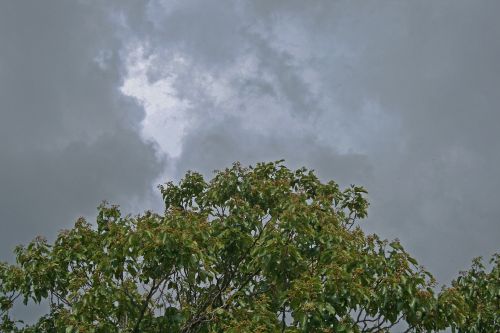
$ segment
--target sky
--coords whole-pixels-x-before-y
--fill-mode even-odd
[[[363,229],[389,239],[399,238],[406,249],[437,277],[439,283],[448,283],[477,256],[488,257],[500,249],[499,195],[500,181],[500,42],[500,1],[336,1],[206,0],[27,1],[0,1],[0,260],[13,260],[12,249],[41,234],[52,240],[60,229],[71,227],[78,216],[93,218],[102,199],[119,205],[127,212],[138,213],[146,209],[162,210],[157,184],[180,179],[187,170],[196,170],[208,176],[238,160],[245,164],[283,159],[290,168],[307,167],[315,170],[322,180],[333,179],[342,185],[357,184],[367,187],[370,206],[368,219],[361,222]]]

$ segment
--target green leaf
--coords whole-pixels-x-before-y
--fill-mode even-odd
[[[160,214],[149,212],[135,216],[122,216],[117,206],[100,205],[96,227],[80,218],[72,229],[61,233],[53,245],[38,237],[26,247],[16,247],[17,265],[0,264],[0,303],[2,311],[11,309],[11,300],[18,295],[24,300],[49,301],[54,305],[46,316],[39,318],[39,331],[48,331],[47,327],[64,328],[67,333],[77,331],[88,332],[133,331],[138,327],[141,332],[156,332],[160,328],[170,332],[185,330],[200,332],[277,332],[282,330],[282,318],[285,311],[287,332],[361,332],[363,324],[355,328],[355,314],[362,310],[371,319],[379,317],[394,321],[402,315],[412,325],[422,331],[434,331],[454,327],[461,332],[498,332],[498,296],[499,256],[494,256],[486,268],[479,258],[451,286],[438,293],[434,291],[435,281],[430,273],[417,265],[417,261],[407,254],[397,239],[390,243],[376,235],[365,235],[356,223],[367,214],[366,190],[358,185],[342,189],[333,181],[324,183],[310,170],[303,168],[293,171],[285,167],[283,160],[246,167],[238,163],[215,174],[208,182],[198,173],[190,172],[177,184],[169,182],[160,187],[166,210]],[[13,324],[7,313],[0,320],[0,330],[9,331],[3,328]],[[19,329],[34,330],[19,322]]]

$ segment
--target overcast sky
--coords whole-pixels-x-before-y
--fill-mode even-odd
[[[70,227],[78,216],[92,216],[103,199],[119,204],[127,211],[138,212],[148,208],[161,209],[156,184],[172,179],[178,179],[190,168],[211,176],[211,170],[223,168],[238,160],[246,164],[284,158],[291,168],[303,166],[315,169],[322,179],[334,179],[343,185],[358,184],[368,188],[371,205],[364,229],[390,239],[398,237],[409,251],[445,284],[477,256],[489,256],[500,249],[499,193],[500,174],[500,1],[269,1],[20,1],[0,1],[0,260],[11,260],[13,247],[41,234],[53,239],[59,229]]]

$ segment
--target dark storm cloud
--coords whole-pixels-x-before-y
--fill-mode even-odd
[[[207,124],[203,128],[199,128],[196,134],[188,136],[184,142],[185,151],[177,166],[179,171],[190,170],[200,170],[205,172],[207,177],[212,177],[211,171],[229,166],[235,161],[239,161],[245,165],[254,165],[258,162],[278,160],[283,157],[287,157],[287,166],[294,168],[300,168],[306,160],[309,165],[317,166],[317,172],[321,175],[331,176],[335,175],[337,181],[347,186],[352,179],[366,179],[370,173],[364,156],[358,154],[340,155],[330,147],[318,143],[313,136],[303,137],[298,137],[277,132],[273,133],[260,134],[251,129],[246,128],[236,119],[232,117],[215,123]]]
[[[442,2],[424,5],[412,3],[402,8],[388,8],[385,15],[375,16],[366,23],[366,30],[370,32],[370,42],[362,42],[366,38],[356,33],[346,39],[365,45],[365,55],[357,65],[354,85],[358,88],[358,97],[366,96],[377,99],[387,113],[397,115],[402,121],[403,135],[395,140],[403,142],[403,148],[399,149],[394,145],[389,146],[383,159],[373,159],[379,168],[385,168],[371,185],[376,196],[374,212],[381,226],[388,229],[399,223],[402,237],[441,277],[449,278],[454,270],[463,269],[473,256],[488,255],[497,250],[500,225],[497,214],[497,189],[500,183],[497,167],[500,161],[499,131],[500,127],[500,61],[499,25],[493,13],[500,10],[499,2]],[[381,192],[384,183],[393,179],[393,186]],[[400,31],[391,38],[386,37],[388,31]]]
[[[237,2],[159,1],[148,5],[153,28],[144,46],[156,57],[149,74],[157,80],[164,76],[175,77],[173,85],[179,97],[190,102],[185,116],[191,121],[184,134],[182,152],[176,162],[178,176],[188,168],[206,172],[226,166],[236,159],[245,162],[286,158],[292,166],[304,165],[317,169],[322,177],[337,179],[344,183],[359,183],[368,186],[372,205],[366,227],[387,237],[400,237],[410,250],[444,282],[469,265],[471,257],[482,255],[488,256],[498,249],[500,224],[497,217],[500,151],[500,38],[500,25],[495,16],[500,10],[499,2],[440,1],[363,3],[348,1],[241,1]],[[168,64],[174,56],[183,58],[183,65],[161,73],[162,64]]]
[[[163,164],[155,156],[155,147],[142,141],[138,132],[143,110],[133,100],[122,95],[119,90],[124,70],[121,57],[122,43],[120,31],[127,28],[135,17],[140,17],[142,9],[122,4],[121,9],[77,1],[3,1],[0,7],[0,260],[11,259],[10,253],[15,245],[26,242],[38,234],[53,237],[59,229],[71,226],[75,218],[82,215],[93,215],[100,200],[108,200],[128,208],[141,205],[149,198],[152,184]],[[134,10],[134,17],[128,15],[127,10]]]
[[[64,226],[74,216],[89,213],[101,198],[120,203],[142,200],[160,169],[151,144],[144,144],[137,132],[161,142],[175,142],[182,134],[180,154],[171,160],[172,176],[178,178],[189,168],[209,174],[237,160],[247,163],[285,158],[291,167],[305,166],[316,169],[322,178],[332,178],[343,184],[356,183],[367,186],[372,204],[366,228],[389,238],[399,237],[410,251],[444,282],[469,265],[471,257],[490,254],[497,250],[500,225],[497,217],[500,153],[500,24],[496,18],[500,5],[498,1],[387,1],[379,2],[325,1],[180,1],[135,2],[60,2],[5,5],[0,9],[0,75],[1,211],[10,234],[28,238],[52,225],[54,229]],[[119,92],[125,81],[138,73],[124,67],[135,53],[142,55],[135,61],[146,68],[148,82],[128,86],[124,93],[137,97],[146,106],[162,102],[143,100],[154,97],[133,90],[166,87],[170,130],[179,122],[179,131],[161,131],[161,115],[144,114],[156,127],[148,128],[141,109]],[[6,248],[20,241],[4,233]]]

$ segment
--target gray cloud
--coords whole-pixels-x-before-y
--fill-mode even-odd
[[[185,114],[191,122],[184,134],[182,153],[176,161],[177,177],[187,169],[210,170],[223,167],[235,160],[247,162],[284,158],[293,166],[304,165],[317,169],[322,176],[337,179],[344,183],[356,182],[368,186],[372,203],[367,229],[389,237],[398,237],[444,283],[469,264],[471,258],[480,255],[488,256],[498,249],[499,224],[496,215],[496,189],[500,184],[496,168],[500,159],[499,125],[500,47],[499,40],[500,26],[495,17],[500,5],[492,0],[474,4],[468,1],[355,3],[348,1],[279,2],[273,1],[214,3],[184,1],[180,4],[152,2],[150,8],[154,29],[150,31],[147,47],[157,58],[149,73],[156,79],[175,76],[174,86],[179,96],[191,103]],[[185,59],[184,65],[162,73],[158,68],[169,63],[174,55]]]
[[[419,258],[444,280],[449,279],[457,270],[466,268],[472,256],[488,255],[497,250],[500,225],[496,216],[496,189],[500,184],[497,167],[500,157],[498,137],[500,120],[499,105],[500,44],[497,37],[500,27],[492,13],[500,9],[497,2],[470,3],[466,2],[440,2],[421,4],[389,5],[363,19],[362,28],[347,29],[340,42],[362,50],[353,68],[352,76],[344,82],[349,89],[339,91],[349,96],[346,100],[372,99],[379,103],[384,112],[400,120],[401,128],[400,135],[393,137],[394,142],[387,145],[381,155],[371,157],[376,176],[369,185],[372,190],[374,206],[371,212],[376,226],[393,234],[398,233]],[[354,107],[353,103],[345,103],[345,107]]]
[[[60,2],[57,6],[30,5],[29,11],[0,10],[0,37],[2,45],[10,45],[0,58],[0,95],[2,115],[0,151],[7,162],[0,177],[4,188],[16,193],[11,197],[2,189],[2,211],[16,221],[32,221],[33,215],[24,210],[26,200],[42,211],[40,220],[66,221],[73,215],[88,212],[101,197],[120,202],[143,198],[160,169],[151,144],[144,144],[137,133],[141,131],[142,109],[120,94],[119,88],[132,74],[123,65],[131,52],[141,48],[149,81],[140,89],[165,80],[169,98],[181,101],[169,109],[169,129],[178,121],[182,137],[180,155],[170,159],[171,177],[178,178],[189,168],[208,174],[237,160],[247,163],[285,158],[291,167],[306,166],[316,169],[322,178],[332,178],[343,184],[356,183],[367,186],[372,204],[366,229],[390,238],[399,237],[411,252],[444,282],[469,265],[471,257],[497,251],[500,226],[496,215],[499,161],[500,88],[500,25],[494,15],[500,10],[498,2],[441,1],[356,3],[349,1],[185,1],[109,2],[105,5]],[[177,134],[155,128],[159,146]],[[39,224],[24,222],[27,229]],[[81,186],[81,194],[70,189]]]
[[[0,133],[0,248],[1,260],[11,259],[11,251],[15,245],[26,242],[38,234],[52,238],[59,229],[71,226],[77,216],[94,214],[96,206],[104,199],[121,204],[127,209],[143,206],[149,200],[154,179],[162,169],[163,162],[158,159],[153,145],[144,143],[139,134],[139,123],[143,116],[143,109],[133,100],[122,95],[119,89],[124,71],[121,52],[120,17],[126,17],[127,6],[120,7],[122,13],[84,2],[53,1],[43,2],[16,1],[0,3]],[[134,15],[141,15],[139,10]]]
[[[333,177],[343,185],[347,185],[356,180],[369,178],[370,169],[365,156],[358,154],[339,154],[331,147],[321,144],[312,136],[303,137],[295,135],[288,135],[279,132],[258,134],[252,128],[245,128],[241,122],[235,117],[229,117],[218,122],[207,124],[187,137],[184,142],[184,152],[177,162],[178,176],[180,178],[185,170],[199,170],[205,172],[207,177],[211,177],[211,171],[229,166],[235,161],[239,161],[246,165],[253,164],[263,161],[273,161],[286,157],[288,166],[292,168],[300,168],[306,160],[310,166],[315,168],[319,175],[325,179]]]

